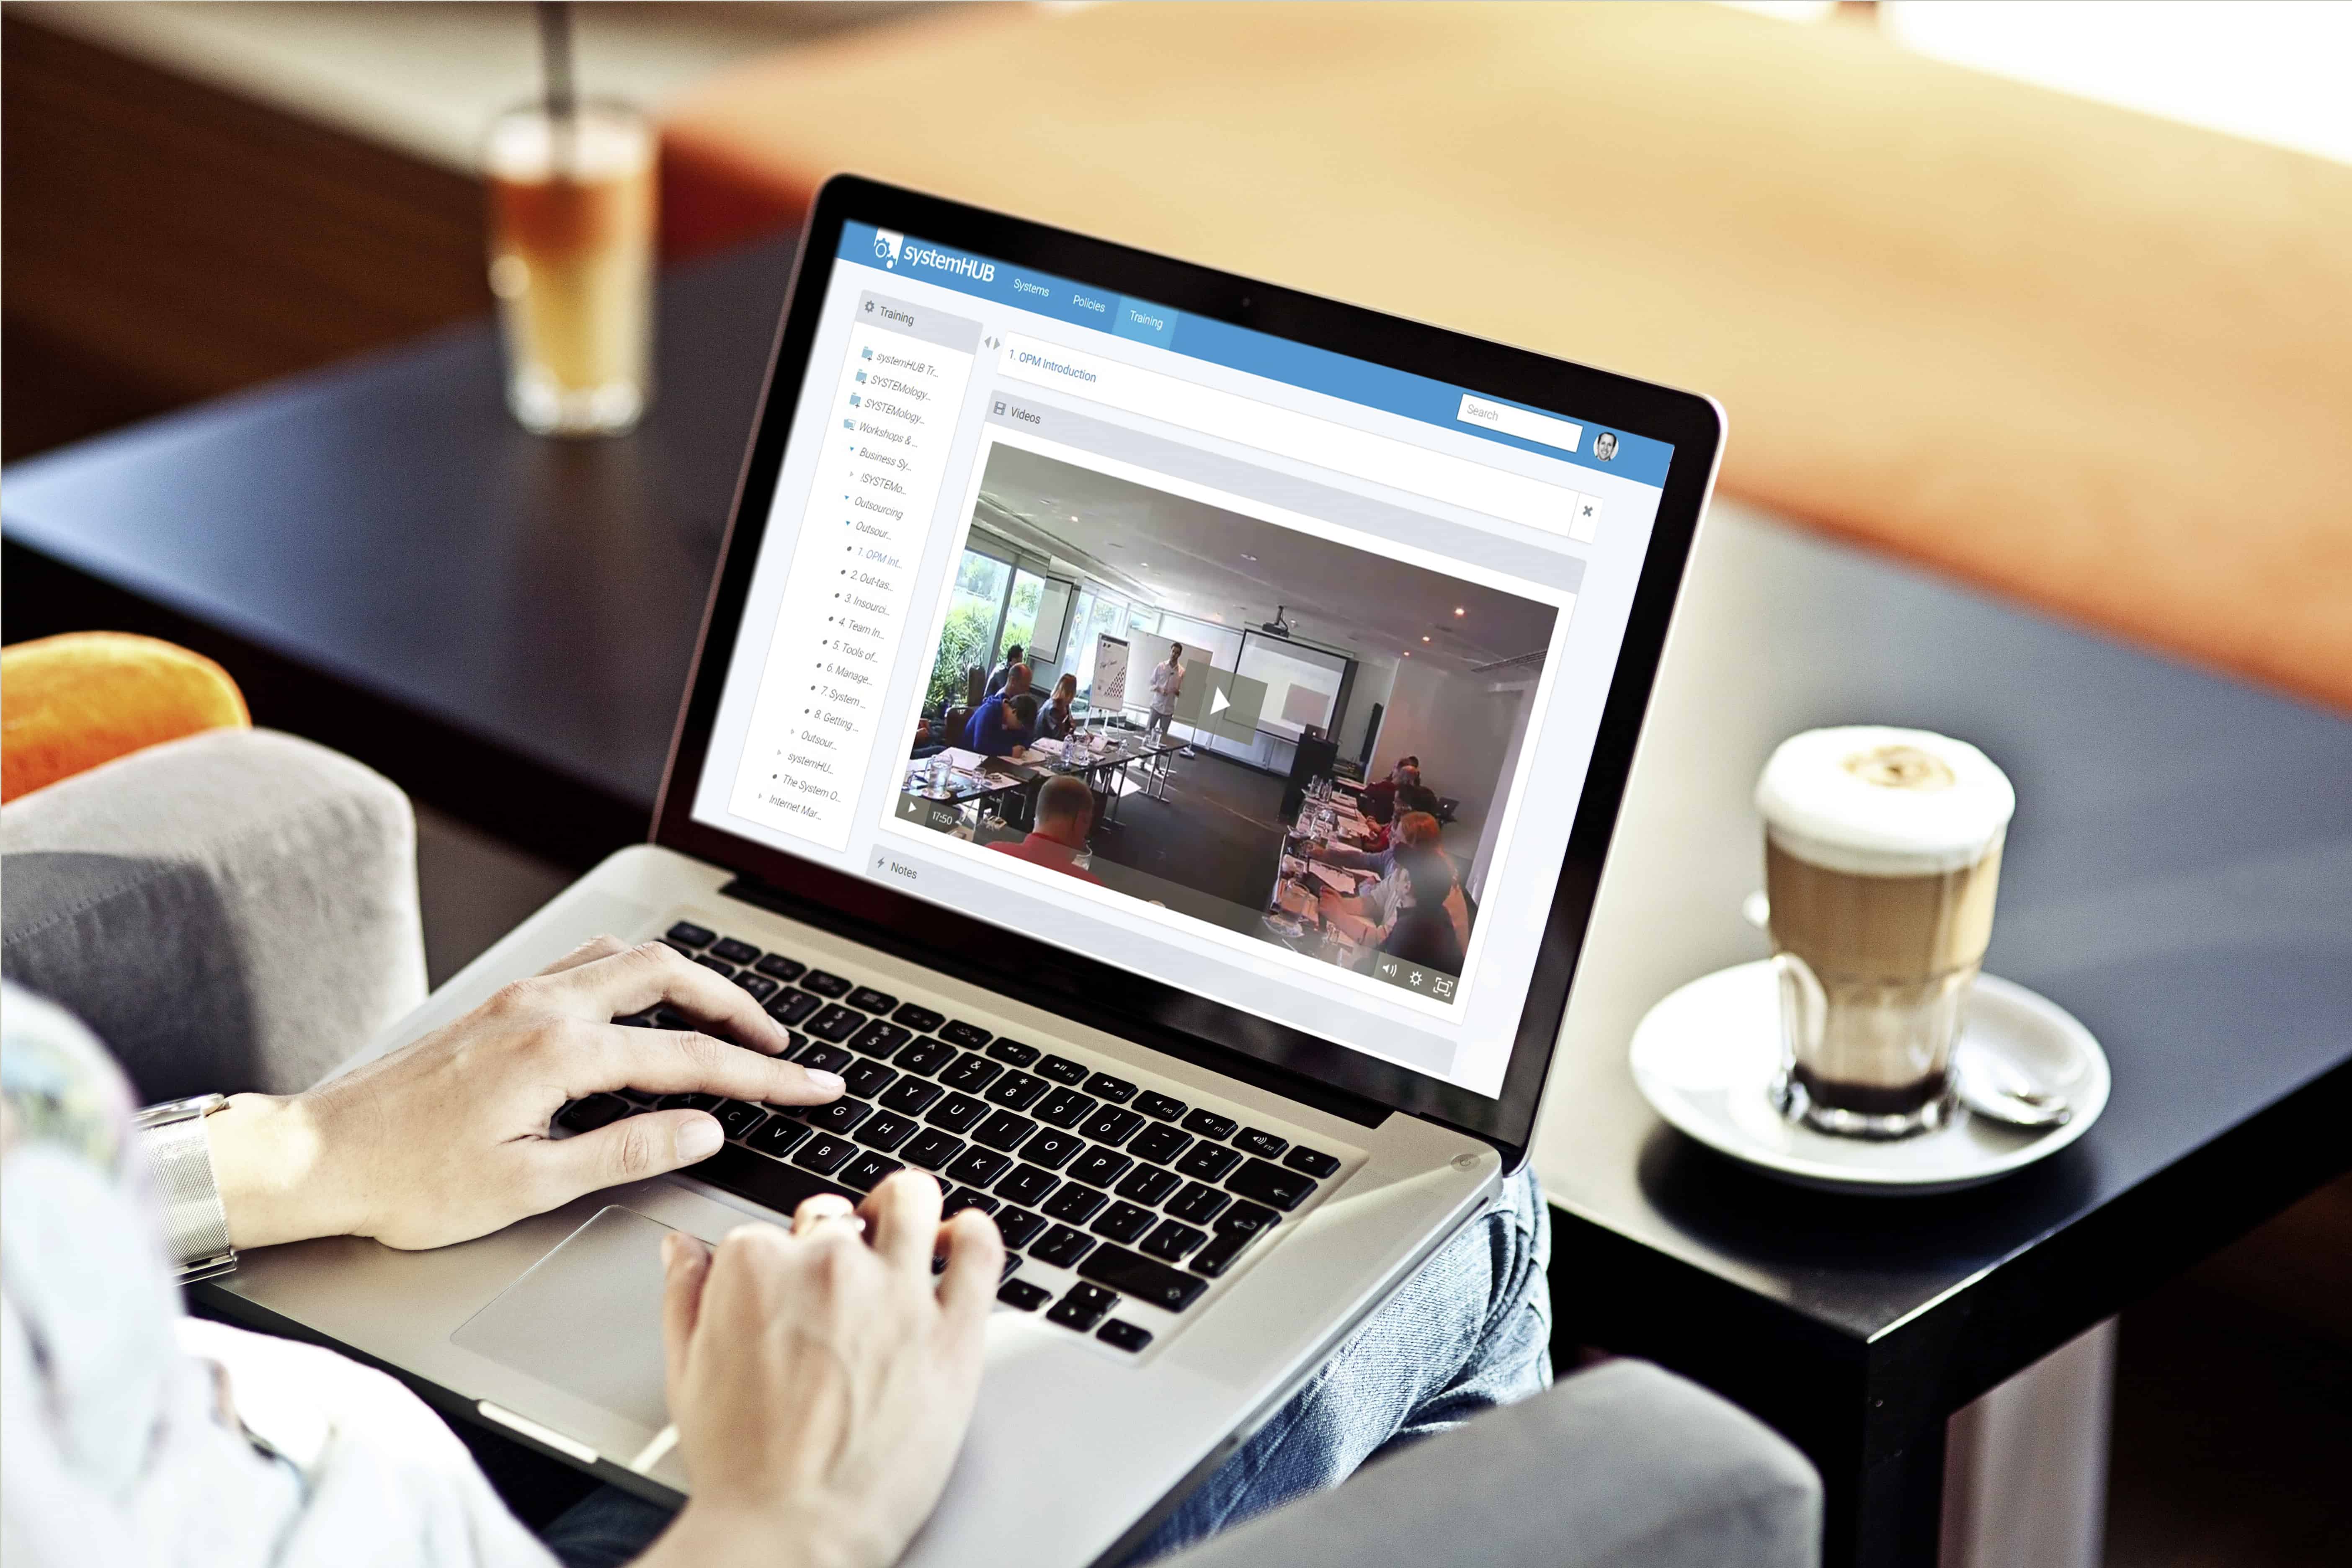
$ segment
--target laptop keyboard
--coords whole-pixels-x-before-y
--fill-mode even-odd
[[[787,1215],[818,1192],[856,1199],[905,1164],[932,1172],[946,1191],[945,1213],[978,1206],[994,1217],[1008,1250],[998,1302],[1132,1354],[1152,1345],[1284,1223],[1303,1213],[1342,1166],[1342,1157],[1299,1141],[1295,1128],[1244,1124],[1242,1108],[1212,1104],[1118,1076],[1135,1069],[1005,1037],[930,1006],[689,921],[677,921],[661,940],[751,993],[792,1037],[785,1058],[845,1078],[845,1095],[819,1107],[752,1104],[704,1094],[598,1094],[565,1106],[555,1121],[572,1131],[590,1131],[645,1109],[698,1108],[719,1118],[728,1138],[719,1153],[683,1173]],[[695,1022],[667,1005],[615,1022],[656,1028],[696,1029]]]

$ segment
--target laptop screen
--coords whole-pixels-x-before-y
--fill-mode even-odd
[[[1670,472],[1689,458],[1591,408],[1539,409],[1488,385],[1456,384],[919,235],[843,220],[826,255],[804,257],[797,293],[817,290],[804,364],[779,367],[771,403],[792,398],[780,455],[751,560],[722,678],[688,809],[695,823],[1486,1099],[1502,1094]]]

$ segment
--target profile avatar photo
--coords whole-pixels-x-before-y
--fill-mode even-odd
[[[1617,455],[1618,438],[1613,432],[1603,431],[1596,435],[1593,445],[1593,455],[1601,461],[1612,461]]]

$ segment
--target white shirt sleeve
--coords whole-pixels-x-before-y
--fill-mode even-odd
[[[184,1317],[128,1123],[128,1089],[88,1033],[58,1009],[10,987],[0,1028],[0,1073],[9,1099],[10,1131],[0,1190],[0,1559],[14,1568],[109,1568],[113,1564],[316,1568],[365,1562],[373,1568],[554,1568],[554,1558],[507,1510],[450,1429],[397,1381],[327,1351]]]

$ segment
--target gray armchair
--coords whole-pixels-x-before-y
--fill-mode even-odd
[[[9,978],[76,1011],[114,1048],[148,1100],[216,1089],[295,1090],[315,1080],[424,995],[412,813],[400,791],[372,771],[314,744],[267,731],[217,731],[132,754],[0,807],[0,964]],[[1645,1363],[1617,1361],[1567,1379],[1545,1395],[1492,1414],[1370,1468],[1342,1487],[1264,1515],[1171,1560],[1185,1568],[1339,1568],[1473,1561],[1495,1568],[1793,1568],[1819,1561],[1821,1485],[1804,1458],[1773,1433],[1716,1396]]]

